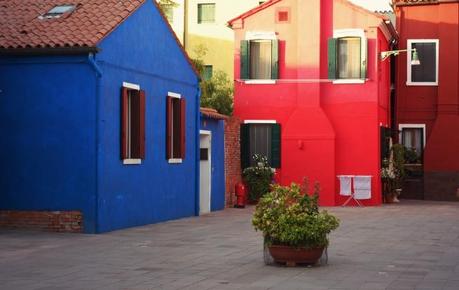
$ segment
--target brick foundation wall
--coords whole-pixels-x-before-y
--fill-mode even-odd
[[[225,203],[226,207],[232,207],[235,203],[235,198],[234,194],[235,184],[241,181],[240,150],[240,125],[241,121],[235,117],[231,117],[225,121],[225,176],[226,180],[225,191]]]
[[[424,198],[427,200],[452,201],[459,201],[459,172],[424,172]]]
[[[0,228],[19,229],[26,229],[56,232],[64,232],[81,233],[83,230],[83,219],[81,211],[28,211],[2,210],[0,213]]]

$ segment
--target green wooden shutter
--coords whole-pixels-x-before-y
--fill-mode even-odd
[[[367,42],[366,38],[361,38],[361,42],[366,42],[361,45],[361,58],[360,56],[361,61],[360,78],[362,79],[366,79],[367,75]]]
[[[328,41],[328,79],[332,80],[336,79],[337,73],[337,39],[335,38],[329,38]]]
[[[279,63],[278,59],[279,55],[279,49],[278,40],[271,40],[271,55],[272,53],[271,60],[271,79],[278,79],[279,77]]]
[[[242,40],[240,44],[240,62],[241,68],[240,75],[240,79],[248,79],[250,78],[249,73],[250,55],[249,48],[249,41],[246,40]]]
[[[272,124],[271,129],[271,167],[276,168],[280,168],[281,166],[281,129],[280,124],[276,123],[277,124]]]
[[[240,133],[240,141],[241,161],[241,167],[242,169],[246,168],[250,166],[250,157],[251,159],[250,152],[250,124],[241,124]]]

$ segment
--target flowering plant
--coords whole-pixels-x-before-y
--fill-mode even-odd
[[[269,165],[268,160],[265,156],[258,154],[253,155],[253,159],[256,165],[247,168],[243,170],[243,177],[245,181],[249,188],[249,200],[255,201],[268,192],[269,192],[272,181],[274,174],[274,170]]]
[[[261,198],[256,208],[253,216],[252,223],[255,229],[263,232],[265,242],[269,245],[281,245],[297,247],[314,248],[327,246],[329,241],[327,235],[339,226],[339,219],[325,211],[319,211],[318,202],[318,196],[320,189],[318,183],[314,187],[314,193],[310,195],[307,190],[309,186],[306,178],[302,187],[294,183],[289,186],[274,185],[271,191]]]
[[[393,164],[388,159],[384,159],[383,162],[383,166],[381,169],[381,178],[384,179],[394,179],[397,177]]]

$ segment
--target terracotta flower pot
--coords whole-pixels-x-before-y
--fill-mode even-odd
[[[268,247],[271,255],[276,262],[282,263],[286,263],[287,266],[296,266],[296,264],[316,264],[319,260],[322,255],[323,251],[325,247],[313,248],[299,248],[287,246],[279,245],[272,245]]]

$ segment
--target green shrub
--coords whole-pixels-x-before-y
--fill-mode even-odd
[[[274,174],[273,169],[268,165],[267,158],[261,155],[255,154],[253,158],[255,162],[256,166],[249,167],[243,170],[243,178],[249,189],[249,200],[253,201],[257,201],[261,197],[270,191],[270,187]]]
[[[313,248],[328,246],[328,234],[339,226],[339,220],[335,217],[326,211],[319,211],[318,206],[318,194],[319,188],[316,184],[314,194],[308,195],[307,190],[303,190],[296,184],[292,182],[291,186],[287,186],[273,185],[273,190],[261,198],[256,208],[252,221],[252,223],[255,229],[263,232],[265,240],[268,244],[282,245],[298,247]]]

